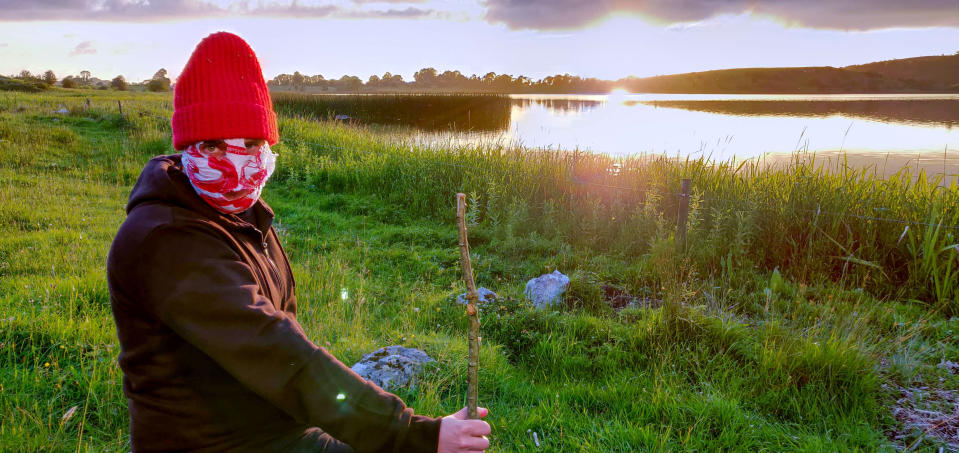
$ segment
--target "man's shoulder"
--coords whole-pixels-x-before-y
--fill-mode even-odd
[[[130,212],[119,228],[112,242],[108,259],[108,267],[127,265],[123,261],[141,262],[143,257],[138,255],[150,235],[161,230],[179,229],[190,230],[202,229],[213,233],[222,229],[213,221],[191,210],[173,204],[158,202],[152,202],[139,205]]]

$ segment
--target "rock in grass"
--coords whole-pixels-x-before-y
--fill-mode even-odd
[[[500,297],[494,292],[484,287],[477,288],[477,293],[478,297],[477,304],[485,304],[493,302]],[[466,294],[465,292],[457,296],[456,301],[459,304],[467,304]]]
[[[535,308],[540,309],[550,305],[554,305],[560,302],[560,296],[568,287],[570,283],[569,277],[556,270],[549,274],[545,274],[529,280],[526,285],[525,292],[526,297],[531,300]]]
[[[953,374],[959,374],[959,363],[954,362],[946,360],[943,358],[937,366],[937,368],[946,370]],[[959,436],[959,431],[957,431],[957,436]]]
[[[352,370],[361,376],[371,381],[388,392],[392,388],[405,386],[421,369],[423,364],[435,361],[424,352],[417,349],[409,348],[398,345],[392,345],[377,350],[362,357],[357,363],[352,366]]]

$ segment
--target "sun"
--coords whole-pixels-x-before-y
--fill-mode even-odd
[[[626,89],[621,87],[618,87],[611,90],[607,96],[608,101],[611,103],[621,103],[625,101],[626,97],[629,93]]]

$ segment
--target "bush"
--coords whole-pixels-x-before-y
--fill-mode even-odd
[[[128,86],[128,85],[123,75],[119,75],[111,81],[111,87],[112,87],[120,91],[126,91]]]
[[[47,85],[41,81],[32,79],[24,80],[5,77],[0,76],[0,91],[39,92],[48,89],[48,85]]]
[[[606,305],[601,280],[598,276],[591,272],[579,270],[575,270],[570,277],[570,283],[567,295],[565,297],[567,306],[571,308],[578,308],[594,314],[601,314],[605,312],[609,312],[609,306]]]
[[[170,80],[167,78],[156,78],[151,80],[148,84],[148,90],[154,92],[161,92],[170,90]]]
[[[55,75],[52,71],[53,70],[48,70],[43,74],[42,79],[46,84],[50,86],[54,85],[57,80],[56,76]]]

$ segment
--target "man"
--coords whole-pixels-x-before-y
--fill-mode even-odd
[[[361,377],[307,338],[296,320],[295,284],[289,262],[272,226],[273,210],[258,196],[274,169],[276,156],[269,147],[278,141],[276,118],[257,58],[248,44],[236,35],[219,31],[201,40],[176,83],[172,123],[174,148],[182,153],[156,156],[147,163],[131,193],[126,209],[128,215],[113,241],[107,265],[111,304],[121,347],[120,361],[130,413],[131,442],[133,451],[361,451],[422,452],[483,451],[488,445],[489,424],[480,420],[466,420],[465,409],[443,419],[417,415],[398,398]]]

